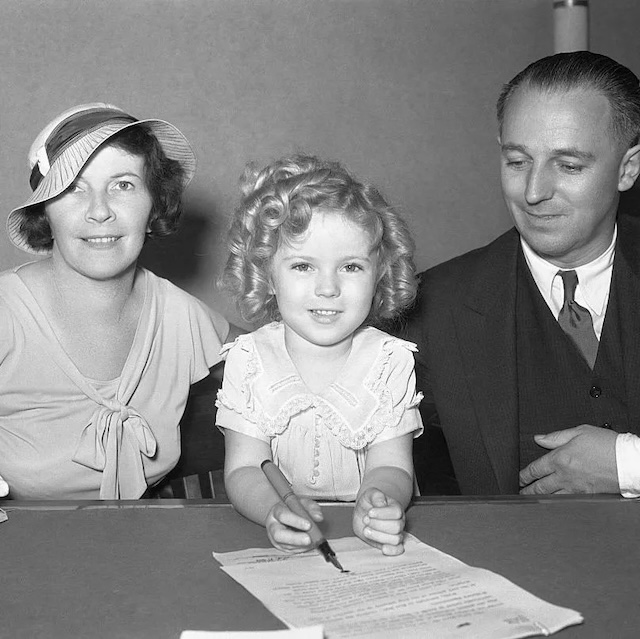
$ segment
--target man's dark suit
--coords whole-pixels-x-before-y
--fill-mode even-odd
[[[426,427],[439,423],[444,433],[462,494],[506,494],[519,492],[518,475],[520,471],[516,350],[516,318],[517,266],[521,249],[518,232],[512,229],[490,244],[435,267],[422,274],[419,298],[407,321],[403,336],[418,344],[419,352],[416,356],[417,387],[426,394],[421,408]],[[640,424],[640,219],[625,217],[619,220],[612,289],[617,291],[619,336],[622,349],[628,419],[630,423]],[[417,439],[416,464],[420,475],[420,465],[430,461],[420,458],[420,447]],[[547,452],[541,448],[540,456]]]

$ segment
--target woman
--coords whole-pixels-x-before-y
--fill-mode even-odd
[[[0,474],[8,486],[10,497],[24,499],[136,499],[171,470],[180,455],[179,425],[191,384],[205,377],[219,360],[219,351],[229,332],[229,323],[193,297],[136,264],[146,237],[167,235],[176,229],[181,211],[181,193],[194,175],[195,157],[185,137],[172,124],[156,119],[138,120],[112,105],[96,103],[74,107],[55,118],[37,137],[29,153],[32,193],[25,203],[11,212],[6,225],[12,242],[21,249],[46,257],[0,274]]]

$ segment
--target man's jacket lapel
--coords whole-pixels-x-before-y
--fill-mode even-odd
[[[453,318],[467,383],[477,417],[477,422],[493,469],[500,493],[518,493],[519,449],[516,349],[516,296],[519,241],[517,233],[513,231],[500,237],[488,249],[469,276],[459,287],[459,300]]]

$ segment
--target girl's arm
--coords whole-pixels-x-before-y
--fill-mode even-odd
[[[405,510],[410,503],[413,492],[412,433],[408,433],[399,437],[372,445],[368,450],[364,476],[356,501],[353,518],[353,527],[355,534],[388,555],[397,555],[403,552],[403,533],[405,522]]]
[[[237,511],[252,521],[266,527],[270,541],[275,547],[288,552],[304,552],[312,547],[311,539],[306,532],[310,527],[310,523],[287,508],[271,485],[259,466],[266,459],[272,460],[271,450],[268,443],[258,439],[229,429],[225,429],[225,462],[224,475],[226,492]],[[300,500],[315,521],[322,521],[321,509],[312,499],[302,498]]]

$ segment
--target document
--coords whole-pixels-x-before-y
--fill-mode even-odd
[[[0,523],[1,523],[7,520],[8,518],[5,511],[1,509],[0,510]]]
[[[312,627],[288,630],[266,631],[183,631],[180,636],[180,639],[323,639],[323,629],[321,625]]]
[[[428,637],[432,639],[508,639],[551,634],[583,620],[578,612],[547,603],[493,572],[467,565],[407,534],[404,554],[397,557],[386,556],[354,536],[329,541],[346,571],[342,573],[315,552],[293,555],[285,554],[275,549],[254,549],[225,553],[213,553],[223,570],[261,601],[269,610],[290,628],[323,624],[326,639],[356,638],[375,639]]]

